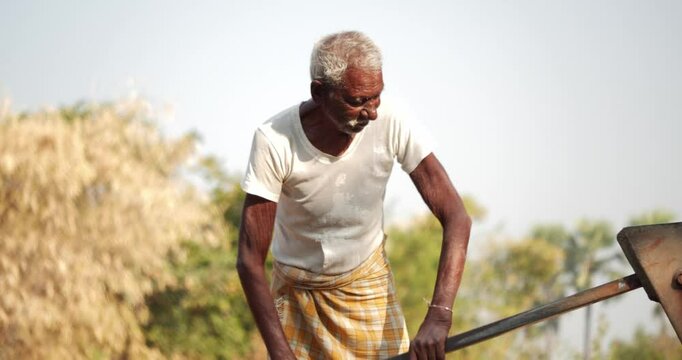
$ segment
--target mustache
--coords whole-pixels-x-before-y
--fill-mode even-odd
[[[356,118],[348,121],[347,124],[352,127],[354,127],[358,125],[365,125],[369,122],[365,120],[360,120],[357,118]]]

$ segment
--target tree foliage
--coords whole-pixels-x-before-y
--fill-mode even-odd
[[[429,215],[415,220],[410,226],[404,228],[396,227],[390,229],[386,247],[396,283],[396,290],[399,296],[410,334],[416,334],[418,328],[426,313],[428,299],[432,296],[434,283],[437,270],[441,242],[442,238],[440,225],[434,217]]]
[[[561,271],[564,255],[556,246],[542,239],[526,238],[515,239],[504,238],[487,240],[488,245],[481,257],[472,261],[467,285],[474,287],[464,292],[471,303],[469,310],[478,314],[478,326],[520,313],[555,299],[557,293],[563,290],[562,285],[555,280]],[[461,351],[473,358],[499,358],[544,359],[549,358],[552,353],[557,351],[555,344],[556,323],[548,321],[514,331],[497,339],[492,340]]]
[[[654,210],[647,211],[631,217],[629,220],[629,226],[643,225],[656,224],[673,222],[676,217],[674,213],[668,210],[662,209],[652,209]]]
[[[565,260],[563,265],[564,281],[567,291],[575,292],[584,290],[593,286],[597,276],[613,277],[619,275],[617,265],[625,261],[619,250],[615,248],[615,234],[610,223],[600,220],[592,220],[584,219],[579,221],[574,229],[570,231],[559,225],[551,224],[535,226],[530,233],[530,238],[543,239],[563,250]]]
[[[186,261],[173,261],[172,265],[179,279],[178,285],[155,293],[148,297],[147,302],[151,313],[150,320],[145,330],[148,341],[167,355],[181,355],[188,358],[199,359],[232,359],[245,356],[251,351],[251,341],[255,328],[247,305],[241,294],[241,288],[234,268],[236,258],[225,240],[225,245],[213,247],[191,243],[186,244],[188,252]]]
[[[664,331],[656,335],[647,334],[640,326],[636,331],[632,338],[629,342],[617,340],[612,343],[609,350],[608,359],[615,360],[639,360],[643,359],[652,360],[675,360],[682,359],[682,349],[676,336],[667,334]]]
[[[561,249],[564,255],[564,261],[560,277],[558,279],[563,285],[564,293],[559,295],[566,296],[568,292],[579,292],[594,286],[596,279],[601,277],[612,278],[621,276],[617,266],[625,262],[624,257],[620,251],[615,248],[615,234],[610,223],[602,220],[593,220],[583,219],[578,222],[574,229],[569,231],[560,225],[552,224],[535,226],[531,231],[530,236],[537,239],[543,239]],[[585,311],[585,324],[583,357],[588,360],[594,343],[591,338],[592,318],[591,306],[586,306]]]
[[[193,153],[195,140],[192,135],[170,140],[162,135],[152,121],[153,113],[140,100],[100,106],[83,106],[18,115],[7,112],[0,121],[0,272],[0,357],[15,358],[108,358],[115,357],[150,358],[161,356],[159,352],[147,346],[140,324],[145,323],[149,314],[144,298],[155,289],[175,284],[175,276],[167,264],[167,253],[183,254],[181,242],[189,239],[216,244],[226,231],[215,219],[213,207],[181,176]]]
[[[218,160],[209,156],[198,163],[205,182],[211,187],[210,192],[213,204],[221,211],[221,217],[215,221],[223,221],[228,228],[233,230],[216,246],[198,243],[186,243],[187,257],[184,261],[171,257],[169,260],[172,268],[179,280],[175,286],[156,291],[146,299],[152,313],[145,331],[148,341],[160,349],[165,354],[200,359],[232,359],[240,357],[252,358],[255,344],[252,340],[257,337],[257,331],[246,301],[243,295],[236,270],[236,230],[240,223],[241,209],[245,194],[223,170]]]

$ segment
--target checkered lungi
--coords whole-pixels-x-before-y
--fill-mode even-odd
[[[382,359],[408,351],[409,347],[409,339],[404,318],[395,294],[393,279],[384,249],[383,243],[370,257],[354,270],[336,275],[319,274],[275,262],[272,288],[279,317],[290,346],[298,359]]]

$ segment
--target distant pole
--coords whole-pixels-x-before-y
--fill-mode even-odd
[[[591,310],[592,306],[588,305],[585,309],[585,322],[584,341],[584,345],[583,360],[590,360],[591,358]]]

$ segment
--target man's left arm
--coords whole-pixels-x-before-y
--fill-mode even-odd
[[[429,307],[425,318],[415,338],[410,345],[410,359],[444,359],[445,355],[444,349],[446,340],[452,321],[452,312],[444,308],[452,308],[461,280],[464,267],[471,225],[471,220],[464,207],[463,202],[438,159],[432,153],[425,157],[420,163],[410,174],[412,180],[424,201],[439,221],[443,229],[443,237],[438,270],[434,291],[431,302],[433,306]]]

